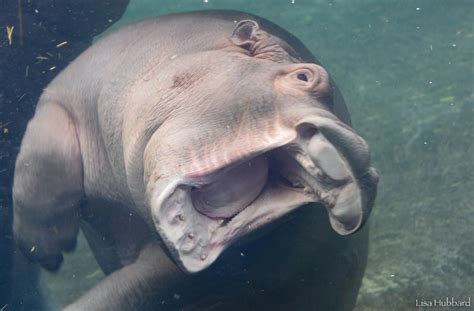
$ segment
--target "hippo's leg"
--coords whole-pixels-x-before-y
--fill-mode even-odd
[[[124,310],[156,310],[162,308],[164,302],[174,300],[173,296],[174,290],[186,281],[187,277],[177,267],[164,253],[161,247],[157,244],[150,243],[143,247],[136,261],[110,274],[84,295],[72,304],[66,307],[63,311],[88,310],[94,310],[98,311],[114,310],[119,311]]]
[[[79,227],[79,206],[83,193],[83,178],[81,153],[74,122],[65,110],[57,104],[48,102],[39,105],[34,117],[29,123],[16,164],[13,191],[14,213],[14,235],[19,246],[29,258],[40,263],[46,269],[53,270],[58,269],[62,261],[62,252],[74,248]]]

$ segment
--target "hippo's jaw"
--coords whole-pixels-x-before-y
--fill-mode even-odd
[[[300,123],[297,137],[289,142],[261,153],[245,157],[234,163],[220,168],[203,176],[187,176],[173,180],[163,191],[154,193],[151,198],[152,212],[156,227],[176,261],[184,271],[192,273],[201,271],[213,263],[221,253],[235,241],[255,230],[278,219],[301,206],[313,202],[321,202],[326,208],[330,216],[331,224],[335,231],[344,235],[355,232],[363,223],[372,205],[377,181],[377,176],[374,169],[368,166],[368,150],[365,142],[348,128],[324,118],[315,118]],[[344,144],[348,138],[355,146],[334,146],[327,137]],[[350,156],[345,148],[350,148]]]

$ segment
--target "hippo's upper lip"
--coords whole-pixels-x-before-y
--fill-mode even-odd
[[[360,228],[366,216],[365,212],[373,202],[374,195],[366,195],[367,185],[359,186],[362,167],[357,167],[357,176],[346,158],[327,141],[322,131],[317,131],[310,137],[295,136],[290,140],[286,139],[236,159],[232,163],[209,170],[205,169],[176,179],[167,186],[164,191],[153,193],[151,200],[153,218],[157,229],[176,261],[183,270],[191,273],[201,271],[213,263],[222,251],[228,247],[237,239],[277,219],[303,205],[312,202],[322,202],[329,213],[332,226],[339,234],[349,234]],[[324,131],[331,131],[335,126],[332,122],[319,121]],[[252,171],[245,168],[246,162],[261,166]],[[342,132],[340,141],[345,141],[354,134]],[[369,187],[376,187],[376,178],[369,181]],[[252,178],[264,178],[264,183],[255,182]],[[367,167],[368,175],[375,175],[371,168]],[[362,149],[360,158],[366,156]],[[243,184],[235,187],[234,183]],[[221,190],[225,195],[219,196]],[[225,200],[229,198],[228,207]]]

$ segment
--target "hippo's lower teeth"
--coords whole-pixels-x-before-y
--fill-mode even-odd
[[[311,187],[305,183],[303,179],[292,173],[286,171],[282,171],[280,174],[280,179],[285,187],[286,186],[293,188],[309,190]]]
[[[293,187],[300,188],[304,188],[303,184],[302,183],[296,176],[291,175],[290,174],[289,179]]]
[[[219,226],[222,227],[226,226],[236,217],[246,209],[244,208],[235,214],[227,218],[219,219]]]

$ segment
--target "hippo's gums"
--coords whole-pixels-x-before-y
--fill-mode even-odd
[[[17,241],[26,254],[47,269],[54,270],[61,266],[62,252],[73,249],[80,224],[100,265],[109,276],[69,308],[81,310],[108,310],[144,308],[173,287],[186,292],[185,286],[202,277],[206,284],[220,282],[202,271],[219,261],[223,251],[260,229],[280,220],[303,205],[314,203],[308,215],[322,206],[326,208],[332,228],[342,236],[357,232],[367,219],[376,194],[377,175],[369,162],[369,152],[366,142],[351,129],[343,101],[327,73],[299,41],[280,28],[260,18],[245,13],[216,11],[164,16],[124,27],[102,39],[68,66],[43,92],[34,117],[29,123],[16,164],[14,184],[14,233]],[[240,273],[277,269],[286,255],[266,259],[264,268],[258,254]],[[314,244],[298,254],[304,258],[328,256]],[[303,248],[300,241],[312,241],[310,225],[299,237],[295,232],[295,251]],[[220,297],[221,308],[230,309]],[[261,243],[259,238],[247,243]]]

